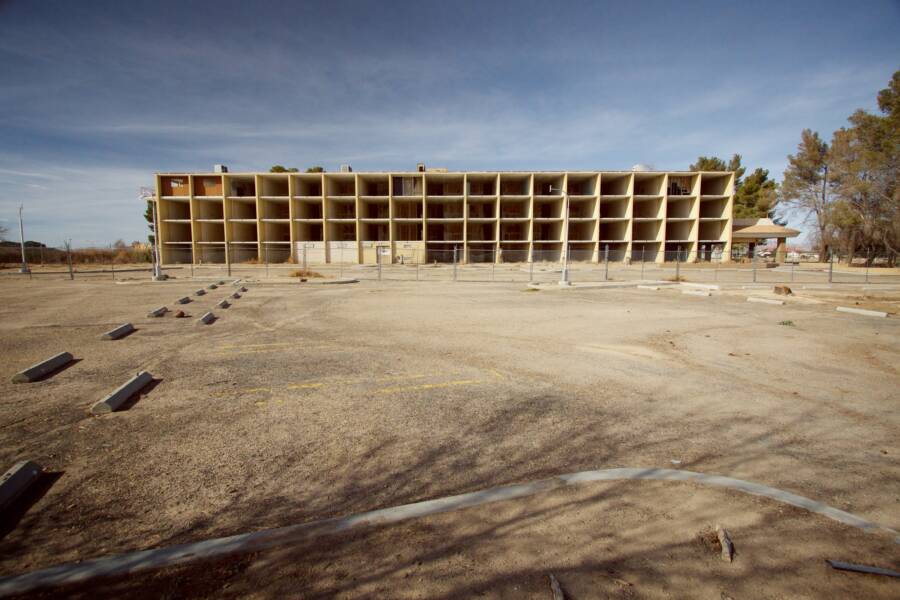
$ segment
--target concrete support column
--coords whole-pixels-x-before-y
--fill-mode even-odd
[[[784,263],[786,259],[786,238],[777,238],[777,243],[775,255],[775,259],[776,263]]]

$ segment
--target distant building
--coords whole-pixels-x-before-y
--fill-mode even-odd
[[[163,263],[283,262],[304,256],[309,263],[360,263],[424,261],[497,262],[560,261],[567,246],[570,261],[623,261],[708,260],[729,259],[732,250],[734,175],[730,172],[591,171],[554,172],[451,172],[419,166],[415,172],[255,173],[159,173],[156,177],[161,258]]]

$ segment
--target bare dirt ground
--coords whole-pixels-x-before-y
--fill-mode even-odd
[[[145,318],[148,310],[190,293],[201,283],[181,280],[162,283],[0,279],[0,466],[32,457],[54,476],[21,513],[6,519],[0,541],[0,573],[6,575],[99,556],[287,525],[584,470],[620,467],[678,468],[751,480],[812,498],[900,530],[900,321],[834,313],[832,301],[814,290],[783,307],[746,303],[746,293],[725,292],[706,298],[684,296],[675,290],[596,289],[525,292],[523,284],[366,282],[347,286],[248,284],[250,291],[205,328],[191,319]],[[317,597],[549,597],[546,574],[553,571],[571,598],[897,597],[897,580],[835,572],[823,562],[827,557],[897,569],[900,547],[887,535],[869,534],[775,502],[684,482],[596,483],[270,551],[64,590],[74,596]],[[158,380],[126,410],[98,418],[89,416],[88,407],[143,368]],[[39,383],[12,385],[13,373],[64,349],[79,361]],[[738,552],[734,563],[726,564],[697,541],[697,533],[720,522],[730,529]],[[228,285],[186,306],[194,318],[234,290]],[[139,330],[117,342],[100,341],[99,334],[128,320]],[[897,294],[886,291],[877,301],[896,304]]]

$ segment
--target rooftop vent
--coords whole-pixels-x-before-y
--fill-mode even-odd
[[[226,173],[228,172],[228,168],[226,165],[222,164],[215,164],[214,167],[214,173]]]
[[[417,163],[416,168],[417,172],[424,172],[426,171],[426,167],[425,163]]]
[[[341,165],[340,166],[340,172],[344,173],[348,173],[352,172],[352,168],[351,165],[347,164],[343,164]]]
[[[631,170],[635,172],[646,172],[653,171],[653,167],[646,164],[640,163],[633,165]]]

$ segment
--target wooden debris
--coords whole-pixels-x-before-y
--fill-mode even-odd
[[[717,524],[716,527],[716,531],[719,543],[721,546],[721,559],[729,563],[733,561],[734,548],[730,537],[727,531],[721,525]]]
[[[775,285],[774,288],[774,293],[780,295],[792,295],[792,290],[789,286],[785,285]]]
[[[556,577],[552,574],[548,574],[549,581],[552,597],[553,600],[565,600],[565,596],[563,592],[560,584]]]

